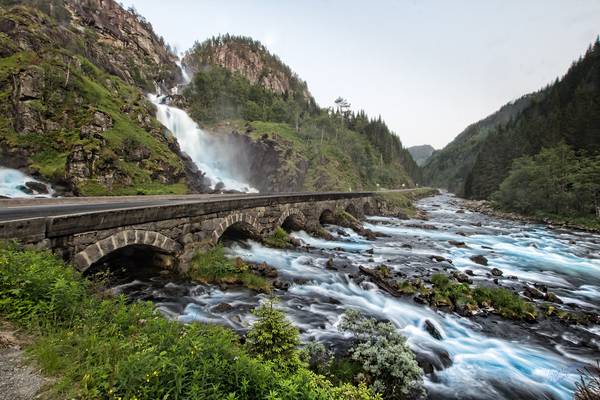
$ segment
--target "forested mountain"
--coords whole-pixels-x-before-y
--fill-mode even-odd
[[[196,44],[185,56],[183,63],[194,76],[191,83],[184,92],[185,107],[206,130],[223,135],[230,135],[230,139],[243,143],[247,153],[249,168],[254,174],[247,177],[254,186],[267,191],[324,190],[350,190],[383,187],[393,188],[411,184],[420,172],[407,150],[403,148],[400,139],[390,131],[381,118],[369,118],[363,111],[353,112],[345,100],[340,98],[334,107],[323,109],[317,106],[304,82],[260,43],[249,38],[225,35]]]
[[[193,167],[180,153],[178,143],[165,133],[154,117],[155,110],[145,97],[145,91],[155,87],[154,81],[168,88],[180,79],[180,72],[175,63],[176,59],[144,19],[136,14],[125,10],[112,0],[18,1],[0,0],[0,137],[0,158],[2,166],[17,168],[80,195],[186,192],[196,179]]]
[[[414,146],[407,148],[412,157],[419,166],[423,166],[429,159],[436,150],[430,145],[417,145],[419,146]]]
[[[422,170],[424,183],[437,187],[445,188],[460,195],[464,195],[464,184],[467,176],[474,164],[487,136],[498,127],[507,123],[518,116],[531,102],[536,95],[532,94],[523,97],[513,102],[504,105],[501,109],[484,119],[469,126],[444,148],[434,153],[425,164]]]
[[[596,41],[578,61],[574,62],[564,77],[536,93],[528,95],[503,107],[500,111],[469,127],[444,149],[436,153],[424,167],[423,176],[424,182],[443,187],[470,198],[485,199],[494,195],[494,199],[507,208],[528,213],[542,212],[559,215],[582,216],[593,214],[597,210],[600,191],[600,168],[597,157],[600,152],[600,42]]]

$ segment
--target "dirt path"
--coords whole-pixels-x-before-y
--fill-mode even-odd
[[[27,400],[36,399],[46,381],[36,369],[24,362],[24,356],[23,347],[28,343],[26,339],[16,334],[14,329],[4,321],[0,320],[0,400]]]

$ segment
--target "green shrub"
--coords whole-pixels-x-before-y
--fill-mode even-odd
[[[377,392],[382,394],[384,399],[403,399],[413,396],[417,397],[423,394],[422,378],[423,372],[416,362],[414,354],[408,346],[404,337],[398,333],[394,325],[388,322],[379,322],[372,318],[366,317],[356,310],[347,310],[338,328],[343,331],[352,333],[356,341],[351,349],[352,359],[361,363],[363,371],[366,375],[367,380],[372,383],[372,388]]]
[[[293,247],[288,234],[282,227],[278,227],[272,235],[264,239],[263,242],[266,245],[270,247],[285,249]]]
[[[239,259],[233,260],[226,257],[224,248],[221,244],[207,251],[196,253],[192,260],[191,266],[187,273],[189,278],[196,281],[209,284],[238,284],[257,291],[264,292],[270,292],[272,288],[270,282],[266,279],[251,272],[249,266]]]
[[[537,312],[534,305],[526,301],[519,296],[504,288],[476,288],[473,292],[474,299],[481,305],[489,304],[495,308],[503,316],[509,318],[528,318],[535,319]]]
[[[250,352],[267,360],[273,361],[277,364],[287,369],[294,369],[298,367],[300,363],[298,348],[300,343],[299,338],[299,331],[290,322],[286,320],[284,313],[274,308],[273,300],[271,300],[255,309],[254,313],[258,318],[248,333],[246,345]]]

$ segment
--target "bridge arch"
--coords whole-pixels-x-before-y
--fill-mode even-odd
[[[257,218],[251,215],[243,213],[235,213],[221,219],[221,221],[217,227],[213,232],[211,238],[211,244],[216,246],[224,233],[231,227],[238,226],[249,231],[255,236],[259,236],[263,230]]]
[[[87,247],[82,251],[76,254],[74,258],[74,263],[80,271],[84,272],[105,257],[121,249],[132,246],[142,246],[150,248],[160,253],[174,255],[181,251],[181,245],[168,237],[154,231],[142,230],[124,230],[114,234]]]
[[[275,230],[279,227],[285,228],[288,223],[290,227],[294,229],[305,227],[307,219],[305,214],[301,210],[297,208],[290,208],[285,210],[284,210],[274,225],[273,230]]]
[[[332,209],[325,207],[320,210],[319,215],[319,222],[321,225],[330,224],[334,224],[335,222],[335,213]]]

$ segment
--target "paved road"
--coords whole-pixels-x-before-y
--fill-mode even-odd
[[[327,193],[280,193],[276,194],[255,194],[179,195],[108,197],[92,197],[45,199],[18,199],[0,200],[0,222],[12,221],[32,218],[61,216],[65,215],[85,213],[91,213],[114,210],[145,208],[169,205],[188,204],[225,200],[250,199],[270,197],[275,198],[290,196],[324,195]]]
[[[57,216],[82,213],[133,208],[183,204],[198,202],[212,201],[222,199],[234,199],[249,196],[244,194],[237,194],[233,195],[198,195],[176,196],[148,196],[81,198],[41,199],[26,199],[0,200],[0,222],[31,218]]]

